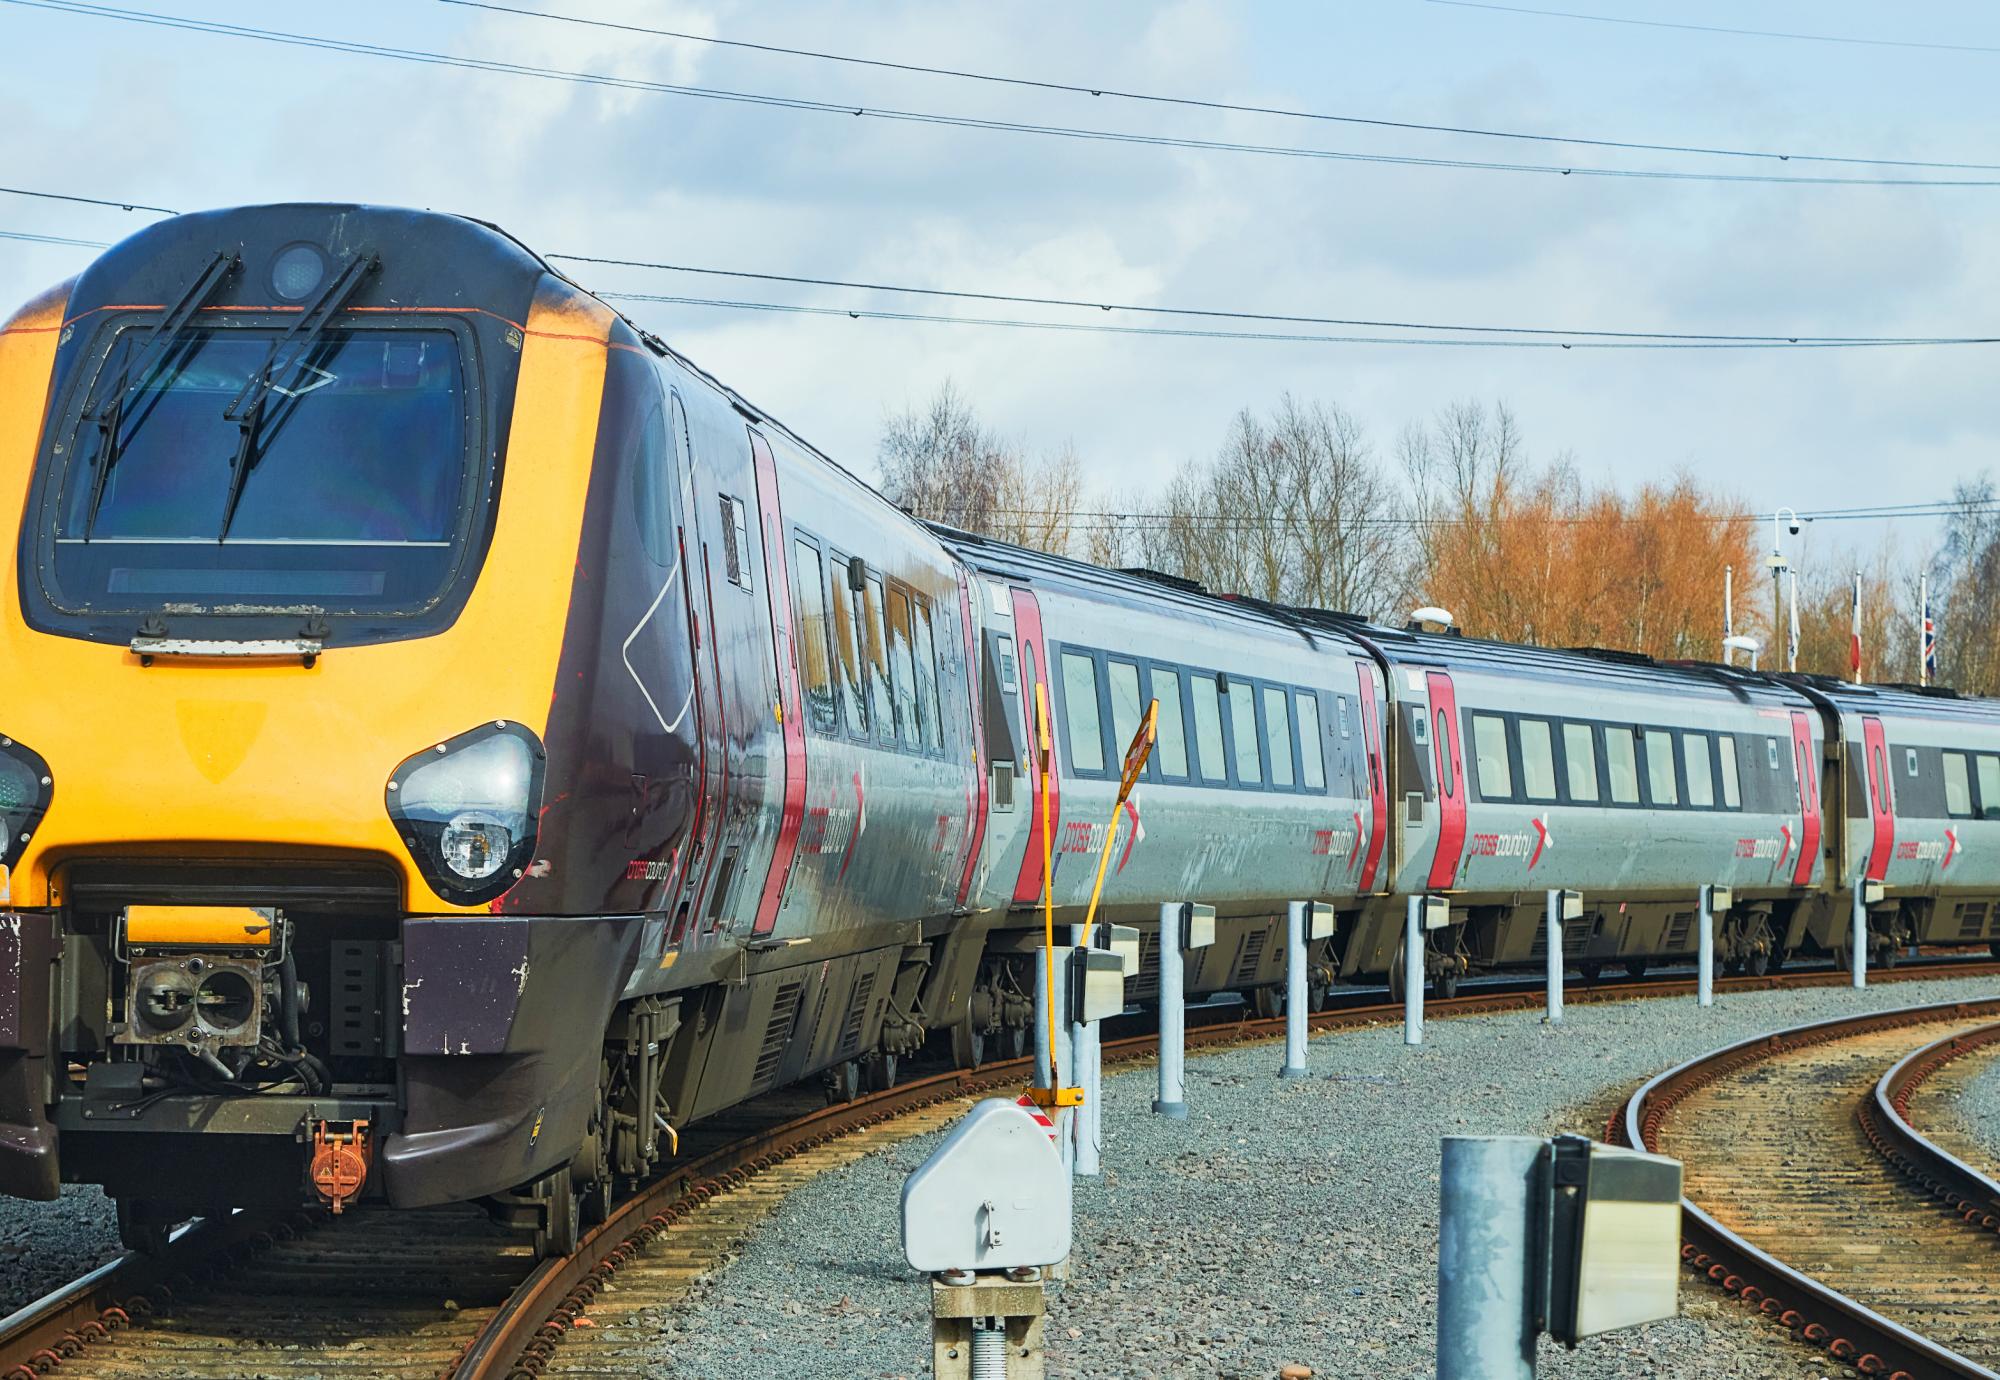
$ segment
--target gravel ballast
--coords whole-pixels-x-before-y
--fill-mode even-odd
[[[0,1316],[7,1316],[88,1270],[121,1254],[113,1202],[94,1186],[68,1186],[53,1202],[32,1202],[0,1198]]]
[[[1439,1138],[1453,1134],[1585,1132],[1601,1136],[1605,1114],[1639,1081],[1685,1059],[1755,1034],[1834,1015],[1999,993],[1990,981],[1934,980],[1872,987],[1723,994],[1708,1012],[1686,999],[1572,1005],[1558,1030],[1528,1012],[1430,1022],[1421,1049],[1403,1047],[1400,1023],[1323,1036],[1311,1042],[1311,1077],[1279,1082],[1280,1048],[1260,1045],[1190,1060],[1186,1123],[1151,1116],[1151,1066],[1105,1077],[1105,1176],[1077,1182],[1075,1277],[1050,1298],[1049,1373],[1065,1377],[1275,1377],[1286,1364],[1311,1366],[1317,1375],[1432,1376]],[[767,1373],[838,1380],[929,1375],[927,1285],[901,1260],[897,1213],[902,1180],[937,1144],[932,1134],[828,1173],[790,1195],[727,1266],[699,1283],[691,1300],[639,1316],[661,1375],[696,1377]],[[1544,1343],[1540,1374],[1552,1377],[1767,1377],[1790,1380],[1846,1373],[1717,1293],[1685,1280],[1680,1319],[1590,1340],[1573,1353]]]
[[[1963,1086],[1956,1110],[1965,1131],[1996,1160],[2000,1160],[2000,1055],[1982,1054],[1983,1068]]]

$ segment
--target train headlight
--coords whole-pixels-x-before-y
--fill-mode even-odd
[[[46,812],[53,794],[52,776],[44,760],[28,747],[0,734],[0,864],[7,863],[21,852]]]
[[[391,776],[385,801],[418,868],[441,897],[458,904],[479,904],[503,894],[525,875],[535,846],[544,772],[544,751],[533,733],[520,725],[500,720],[463,734],[407,759]]]

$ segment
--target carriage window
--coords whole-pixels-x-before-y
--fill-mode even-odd
[[[814,546],[801,540],[795,542],[794,594],[797,611],[797,646],[807,716],[815,728],[824,732],[835,731],[839,723],[828,650],[828,618],[821,552]]]
[[[1320,726],[1319,704],[1315,695],[1305,692],[1297,692],[1296,697],[1303,782],[1308,789],[1317,791],[1325,788],[1324,747]],[[1341,711],[1341,720],[1344,731],[1346,720],[1344,699],[1338,701]]]
[[[1596,802],[1599,797],[1599,791],[1594,732],[1590,725],[1565,722],[1562,726],[1569,800],[1573,802]]]
[[[1605,752],[1612,802],[1619,804],[1637,804],[1639,799],[1635,731],[1624,727],[1607,727],[1604,731]]]
[[[1723,734],[1718,739],[1721,763],[1721,779],[1723,799],[1727,808],[1736,809],[1741,807],[1740,778],[1736,739],[1733,735]]]
[[[1262,754],[1257,732],[1254,690],[1248,681],[1231,682],[1229,700],[1237,784],[1244,786],[1260,785],[1263,780]]]
[[[1188,756],[1181,700],[1181,680],[1178,672],[1155,667],[1151,672],[1152,693],[1159,705],[1155,754],[1162,777],[1184,780],[1188,775]]]
[[[849,564],[834,552],[831,559],[836,576],[831,582],[834,646],[842,690],[840,697],[843,703],[847,731],[852,735],[865,738],[869,731],[867,699],[863,686],[861,647],[865,646],[866,639],[858,602],[851,598],[846,577]]]
[[[1708,736],[1704,734],[1690,733],[1683,736],[1682,743],[1686,768],[1688,805],[1698,808],[1712,808],[1714,803],[1713,769]]]
[[[1679,803],[1678,775],[1675,763],[1672,734],[1664,730],[1645,730],[1645,739],[1649,800],[1654,807],[1674,806]]]
[[[1063,702],[1071,768],[1076,771],[1101,772],[1104,766],[1101,720],[1097,695],[1096,661],[1088,654],[1065,651],[1061,655],[1064,693]]]
[[[1506,725],[1503,719],[1492,715],[1474,714],[1472,724],[1478,785],[1481,799],[1504,800],[1514,795],[1508,755]]]
[[[917,667],[916,682],[916,703],[922,735],[926,744],[935,750],[942,747],[941,719],[943,698],[940,689],[939,667],[930,606],[921,599],[915,602],[915,622]]]
[[[866,578],[863,598],[866,658],[871,705],[870,716],[879,742],[892,745],[898,740],[884,620],[884,585],[880,575],[871,574]]]
[[[1265,725],[1266,755],[1270,763],[1272,785],[1290,788],[1294,783],[1292,756],[1292,727],[1287,693],[1281,688],[1265,686],[1262,691]]]
[[[1122,755],[1138,731],[1141,715],[1138,669],[1135,664],[1111,659],[1107,664],[1112,718],[1112,750],[1122,764]]]
[[[899,736],[906,746],[921,748],[923,740],[916,708],[913,636],[909,598],[902,590],[890,589],[887,602],[889,643],[894,682],[895,718]]]
[[[1224,782],[1227,778],[1220,704],[1217,682],[1212,675],[1194,674],[1190,681],[1193,706],[1197,758],[1202,779],[1211,782]]]
[[[1964,753],[1946,752],[1942,756],[1947,814],[1956,817],[1969,817],[1973,814],[1968,760]]]
[[[1557,798],[1551,727],[1547,720],[1524,718],[1518,721],[1524,794],[1527,799],[1535,801],[1553,801]]]
[[[1983,754],[1977,758],[1977,778],[1979,790],[1981,816],[1988,820],[2000,820],[2000,758]]]

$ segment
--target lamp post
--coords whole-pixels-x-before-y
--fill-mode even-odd
[[[1790,565],[1781,548],[1781,527],[1793,537],[1799,536],[1807,519],[1802,519],[1794,508],[1780,507],[1772,514],[1773,544],[1771,553],[1765,563],[1772,573],[1774,598],[1772,631],[1774,640],[1785,637],[1786,624],[1784,601],[1785,577]],[[1788,639],[1786,645],[1792,649],[1787,670],[1796,671],[1796,646]]]

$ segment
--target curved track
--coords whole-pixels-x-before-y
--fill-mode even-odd
[[[240,1216],[185,1228],[163,1260],[127,1254],[0,1322],[0,1380],[31,1380],[52,1374],[232,1376],[285,1373],[485,1380],[558,1372],[558,1348],[571,1338],[580,1371],[622,1374],[592,1329],[571,1326],[588,1309],[624,1311],[672,1303],[705,1267],[702,1261],[802,1179],[887,1141],[920,1133],[950,1118],[965,1097],[1018,1087],[1030,1073],[1028,1059],[920,1078],[849,1103],[827,1106],[808,1088],[785,1089],[691,1129],[676,1167],[626,1199],[568,1258],[532,1265],[518,1239],[493,1230],[472,1207],[417,1214],[355,1213],[338,1222],[304,1215],[279,1222]],[[1541,989],[1525,986],[1428,1001],[1427,1013],[1440,1018],[1538,1007]],[[1191,1012],[1190,1048],[1282,1039],[1284,1020],[1225,1020],[1203,1027]],[[1692,980],[1657,979],[1569,987],[1570,1003],[1687,996]],[[1376,999],[1314,1014],[1310,1023],[1320,1031],[1397,1021],[1402,1007]],[[1842,985],[1844,973],[1826,971],[1718,980],[1721,991]],[[1900,968],[1879,980],[2000,975],[2000,961]],[[1105,1041],[1106,1062],[1145,1059],[1155,1047],[1151,1034]]]
[[[1620,1119],[1624,1140],[1683,1160],[1685,1178],[1683,1257],[1692,1269],[1862,1374],[1902,1377],[2000,1375],[2000,1258],[1992,1234],[2000,1224],[2000,1185],[1909,1123],[1906,1110],[1929,1078],[1951,1060],[2000,1040],[2000,999],[1947,1003],[1817,1023],[1735,1044],[1662,1073],[1634,1094]]]

